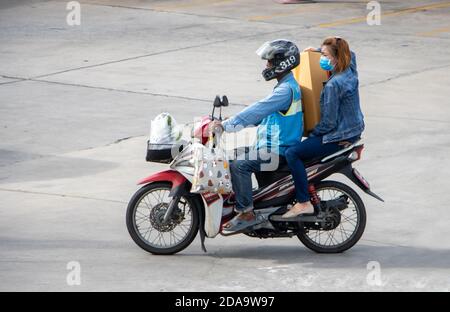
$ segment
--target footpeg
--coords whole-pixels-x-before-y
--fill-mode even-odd
[[[282,222],[316,222],[317,220],[317,216],[313,215],[300,215],[295,217],[289,218],[283,218],[282,215],[274,215],[270,216],[270,218],[271,221]]]

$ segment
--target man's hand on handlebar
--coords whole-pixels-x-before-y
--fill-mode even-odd
[[[223,132],[224,130],[224,128],[221,121],[218,120],[214,120],[210,122],[208,127],[209,133],[210,134]]]

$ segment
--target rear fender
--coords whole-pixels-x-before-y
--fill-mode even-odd
[[[339,172],[344,175],[348,178],[366,193],[375,198],[383,202],[384,202],[384,200],[376,194],[371,191],[369,183],[365,180],[359,172],[350,165],[346,165],[348,166],[343,167]]]

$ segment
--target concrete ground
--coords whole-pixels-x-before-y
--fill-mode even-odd
[[[191,1],[97,0],[81,1],[81,26],[69,26],[66,22],[66,1],[2,1],[0,7],[0,291],[207,291],[307,291],[311,290],[416,291],[449,291],[450,287],[450,99],[450,2],[441,0],[381,1],[381,26],[368,26],[366,1],[306,1],[302,4],[283,5],[271,0],[195,0]],[[138,248],[128,235],[125,224],[126,203],[137,189],[136,181],[167,166],[144,162],[145,145],[150,119],[167,110],[180,122],[185,123],[209,112],[213,96],[227,93],[232,104],[227,110],[228,116],[266,95],[274,85],[261,79],[260,73],[265,64],[253,53],[263,42],[280,37],[294,40],[301,48],[320,45],[322,39],[330,34],[347,38],[358,57],[361,101],[366,123],[364,155],[357,167],[371,183],[373,190],[386,200],[381,203],[359,191],[368,209],[368,226],[361,241],[345,254],[318,255],[303,247],[297,239],[258,240],[242,236],[207,239],[207,253],[201,252],[198,237],[189,248],[174,256],[153,256]],[[67,263],[77,260],[81,267],[81,286],[69,286]],[[379,283],[370,283],[379,267]]]

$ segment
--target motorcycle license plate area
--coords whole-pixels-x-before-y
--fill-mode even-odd
[[[365,186],[369,189],[370,189],[370,185],[368,181],[362,176],[356,168],[354,168],[353,171],[354,174],[357,179]]]

